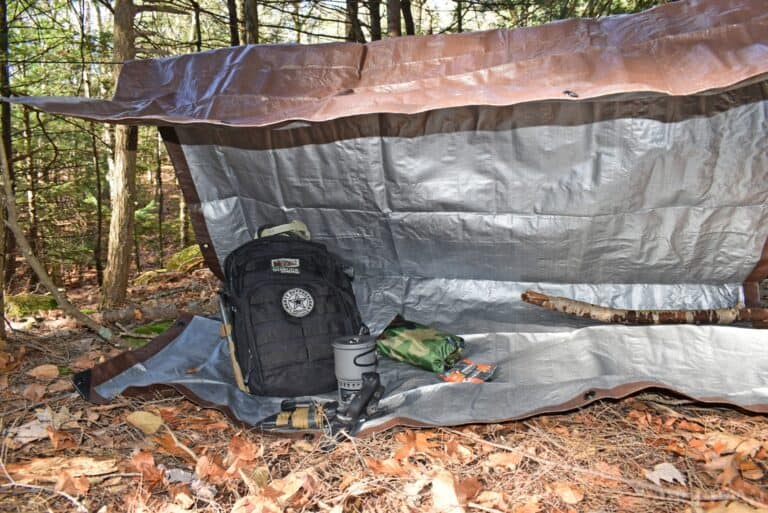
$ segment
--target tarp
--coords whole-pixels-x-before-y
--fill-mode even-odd
[[[492,383],[474,386],[439,384],[434,376],[387,361],[383,368],[391,416],[377,424],[488,422],[583,404],[601,396],[619,396],[647,386],[663,386],[703,400],[725,401],[762,412],[768,402],[767,378],[761,368],[768,354],[768,332],[746,328],[662,327],[629,328],[603,327],[524,304],[519,295],[527,288],[609,306],[632,308],[713,308],[758,303],[758,282],[768,276],[768,13],[762,0],[677,1],[636,15],[566,21],[529,29],[395,39],[368,44],[248,46],[124,65],[114,100],[15,98],[48,111],[113,122],[159,124],[187,201],[206,262],[217,274],[230,251],[252,238],[260,224],[304,220],[314,236],[356,269],[355,290],[364,320],[379,332],[395,314],[467,336],[469,352],[500,363],[500,376]],[[274,411],[276,399],[242,396],[232,386],[226,353],[213,320],[194,319],[195,326],[145,351],[95,369],[85,389],[106,400],[127,387],[169,383],[202,403],[222,407],[249,424]]]

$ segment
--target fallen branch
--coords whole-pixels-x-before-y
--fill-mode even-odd
[[[738,322],[763,322],[768,321],[768,308],[748,308],[739,306],[730,308],[695,310],[632,310],[606,307],[563,297],[552,296],[532,290],[528,290],[521,295],[523,301],[551,310],[575,316],[607,323],[633,325],[678,324],[732,324]]]
[[[40,282],[50,292],[60,308],[68,315],[74,318],[105,340],[110,342],[113,338],[113,334],[109,329],[101,325],[75,307],[59,289],[48,275],[44,267],[34,254],[24,232],[19,225],[15,202],[15,198],[12,188],[6,152],[4,147],[0,143],[0,165],[2,172],[4,191],[4,202],[7,213],[7,219],[5,223],[13,233],[26,261],[37,275]]]
[[[217,309],[217,303],[209,301],[207,302],[193,301],[179,307],[173,304],[160,304],[156,306],[130,305],[117,309],[98,312],[93,316],[100,322],[107,323],[127,323],[140,320],[145,321],[172,320],[176,319],[183,313],[196,315],[214,313]]]

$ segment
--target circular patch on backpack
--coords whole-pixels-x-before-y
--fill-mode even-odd
[[[310,314],[314,307],[314,300],[310,293],[306,290],[301,288],[293,288],[286,291],[282,297],[282,305],[285,312],[293,317],[302,318]]]

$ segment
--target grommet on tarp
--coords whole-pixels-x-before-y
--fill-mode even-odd
[[[563,93],[564,94],[570,97],[575,98],[579,97],[579,96],[576,92],[569,90],[564,90]]]

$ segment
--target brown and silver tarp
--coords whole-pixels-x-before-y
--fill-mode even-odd
[[[526,288],[606,306],[637,309],[704,309],[757,303],[758,282],[768,276],[768,15],[764,0],[679,0],[642,13],[594,20],[569,20],[532,28],[451,35],[397,38],[368,44],[246,46],[125,64],[113,100],[73,98],[13,98],[46,111],[115,123],[139,123],[159,126],[186,197],[206,261],[217,274],[230,251],[252,238],[260,224],[304,220],[313,235],[356,269],[355,291],[365,321],[377,332],[396,314],[467,336],[470,355],[501,364],[496,381],[477,386],[441,384],[435,376],[391,362],[382,362],[391,415],[378,423],[448,424],[495,421],[576,406],[603,396],[619,396],[651,385],[671,389],[701,400],[730,403],[761,412],[768,404],[768,331],[742,327],[615,327],[579,321],[523,303],[519,296]],[[195,327],[147,352],[141,363],[94,369],[90,391],[106,400],[127,387],[169,383],[203,403],[220,406],[249,424],[275,409],[275,399],[240,395],[227,372],[226,346],[219,338],[217,321],[194,318]],[[177,374],[188,367],[203,370],[197,377]]]

